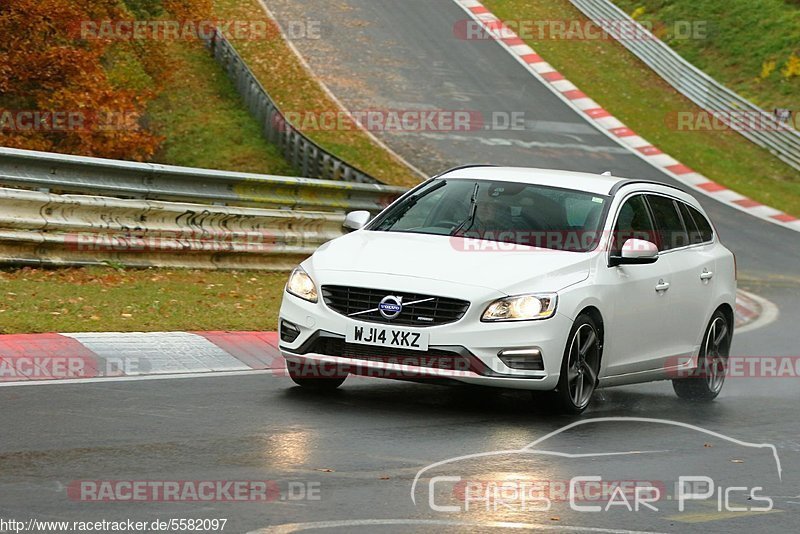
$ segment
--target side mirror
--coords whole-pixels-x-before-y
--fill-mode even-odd
[[[656,245],[649,241],[637,239],[629,239],[623,244],[621,256],[610,256],[609,266],[653,264],[658,260],[658,249]]]
[[[369,222],[371,215],[368,211],[355,211],[347,214],[343,224],[343,228],[348,231],[353,231],[361,229]]]

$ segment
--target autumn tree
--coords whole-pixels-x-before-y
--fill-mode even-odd
[[[164,77],[169,71],[165,48],[157,39],[128,40],[86,35],[82,29],[87,22],[129,20],[133,18],[169,17],[181,20],[209,16],[211,0],[35,0],[1,0],[0,5],[0,106],[0,145],[21,148],[141,161],[149,159],[158,149],[160,139],[143,126],[147,103],[157,95]],[[112,68],[120,57],[133,57],[152,83],[135,85],[115,74]],[[58,128],[49,114],[69,114],[80,119]],[[33,126],[28,121],[23,128],[17,118],[30,116],[32,111],[42,112]]]

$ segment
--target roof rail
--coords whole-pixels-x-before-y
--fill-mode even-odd
[[[464,164],[466,165],[457,166],[440,173],[433,177],[433,179],[438,178],[455,171],[469,168],[488,167],[497,167],[497,165],[489,164]]]
[[[609,196],[614,196],[621,188],[629,185],[640,184],[658,185],[668,187],[686,193],[686,191],[680,187],[665,183],[652,180],[632,179],[626,179],[615,183],[609,192]]]

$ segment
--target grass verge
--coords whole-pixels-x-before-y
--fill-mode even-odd
[[[635,14],[638,20],[651,22],[656,35],[690,62],[722,83],[765,109],[788,108],[798,112],[797,107],[800,97],[800,2],[794,0],[676,0],[613,0],[617,5],[629,14]],[[686,22],[698,23],[697,34],[690,38],[675,30],[682,24],[686,28]]]
[[[165,138],[160,150],[153,160],[160,163],[184,166],[291,176],[298,173],[285,159],[279,150],[262,136],[258,123],[247,111],[232,83],[199,41],[173,41],[166,44],[172,68],[171,74],[158,98],[148,106],[148,115],[151,131]]]
[[[120,270],[108,267],[0,270],[0,334],[59,332],[117,331],[123,332],[227,330],[272,331],[276,329],[280,303],[287,273],[227,272],[168,269]]]
[[[277,36],[269,39],[240,40],[231,39],[237,50],[276,103],[280,109],[297,111],[308,110],[319,112],[325,110],[339,111],[339,107],[326,93],[312,74],[308,71],[283,39]],[[378,144],[361,129],[307,132],[308,137],[339,157],[387,184],[411,186],[419,183],[420,179],[403,164]],[[214,0],[215,16],[222,20],[253,21],[269,19],[257,0]]]
[[[670,119],[679,111],[701,111],[698,107],[681,95],[616,42],[609,40],[546,40],[527,39],[528,43],[558,70],[611,113],[662,150],[711,179],[753,199],[800,217],[800,173],[785,165],[767,151],[758,147],[732,131],[678,131],[670,128]],[[568,0],[484,0],[486,5],[502,20],[587,20]]]

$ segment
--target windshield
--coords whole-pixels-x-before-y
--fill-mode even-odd
[[[368,229],[374,231],[399,232],[438,235],[448,235],[533,246],[543,248],[583,252],[592,250],[597,244],[609,197],[584,192],[523,183],[464,179],[441,179],[431,181],[393,206],[372,223]]]

